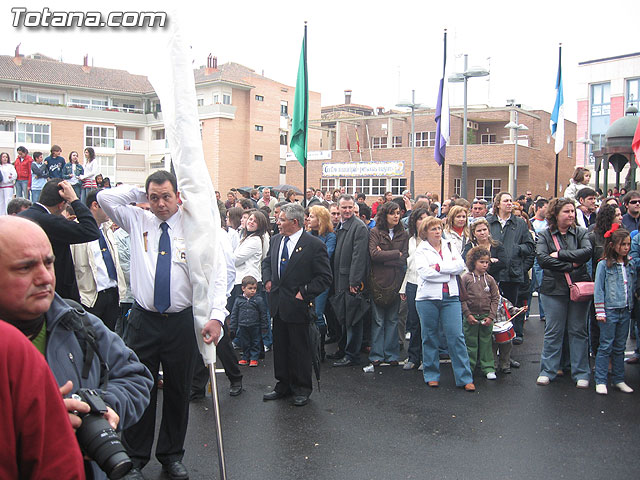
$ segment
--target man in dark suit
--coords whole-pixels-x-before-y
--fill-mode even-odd
[[[90,210],[78,198],[73,188],[68,182],[57,179],[50,179],[42,189],[39,201],[19,214],[19,216],[29,219],[40,225],[47,235],[52,246],[55,257],[56,292],[63,298],[68,298],[81,302],[75,275],[74,266],[69,244],[87,243],[98,239],[99,231],[95,220]],[[77,222],[69,220],[62,216],[62,212],[66,209],[67,204],[71,205],[75,213]]]
[[[309,333],[312,305],[315,297],[328,288],[332,280],[332,276],[326,247],[322,241],[306,232],[302,228],[304,221],[304,210],[298,203],[291,203],[281,207],[278,219],[280,233],[271,239],[269,251],[262,265],[262,277],[266,291],[270,293],[269,301],[270,309],[273,319],[273,344],[275,377],[278,381],[273,391],[264,395],[263,401],[275,400],[293,394],[295,406],[305,406],[312,391],[312,366]]]

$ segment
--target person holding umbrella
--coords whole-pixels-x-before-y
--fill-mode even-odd
[[[330,286],[332,277],[326,246],[321,240],[303,230],[304,218],[304,209],[297,202],[282,206],[278,219],[280,233],[272,238],[268,254],[262,264],[262,277],[266,291],[270,294],[269,299],[270,311],[273,318],[273,334],[274,370],[277,381],[274,390],[262,396],[264,401],[270,401],[294,395],[294,406],[303,406],[307,404],[312,390],[312,360],[309,330],[315,298]]]

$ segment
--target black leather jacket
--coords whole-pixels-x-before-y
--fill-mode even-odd
[[[584,227],[571,226],[565,235],[561,235],[556,228],[549,228],[539,233],[536,249],[536,256],[539,264],[543,269],[543,279],[540,293],[547,295],[569,295],[569,289],[564,272],[569,273],[572,282],[591,281],[586,265],[592,254],[592,245],[588,238],[588,232]],[[550,257],[551,253],[558,251],[553,241],[552,234],[557,236],[561,248],[557,258]],[[580,266],[574,267],[574,263]]]

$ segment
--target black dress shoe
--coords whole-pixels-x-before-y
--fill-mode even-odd
[[[340,340],[339,339],[338,337],[329,337],[325,340],[325,344],[331,344],[336,343]]]
[[[205,398],[205,394],[203,389],[202,391],[193,391],[191,392],[189,400],[192,401],[197,401],[201,400]]]
[[[333,367],[341,367],[354,366],[358,365],[358,363],[351,360],[347,357],[346,356],[344,357],[338,361],[333,363]]]
[[[267,401],[276,400],[288,396],[289,394],[279,392],[274,390],[274,391],[268,393],[263,395],[263,401]]]
[[[333,360],[338,360],[343,358],[345,354],[342,352],[339,351],[332,354],[328,354],[327,353],[326,358]]]
[[[229,392],[230,397],[231,396],[237,396],[241,394],[242,392],[242,383],[238,383],[240,384],[231,384]]]
[[[308,402],[309,401],[309,397],[307,396],[297,396],[294,398],[293,405],[296,406],[305,406]]]
[[[172,480],[188,480],[189,476],[186,468],[181,461],[177,461],[162,465],[162,470],[167,473]]]
[[[139,468],[133,468],[121,479],[125,480],[144,480],[144,478]]]

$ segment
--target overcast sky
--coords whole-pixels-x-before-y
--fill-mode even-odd
[[[491,69],[491,76],[469,80],[469,104],[505,105],[506,99],[514,98],[526,108],[539,108],[550,111],[555,100],[554,87],[558,63],[558,44],[563,43],[563,72],[566,118],[576,121],[576,99],[585,94],[577,91],[577,62],[640,51],[640,36],[632,23],[637,17],[637,3],[631,0],[583,1],[540,0],[536,2],[449,0],[444,7],[435,2],[422,0],[316,1],[264,0],[193,2],[187,0],[121,1],[100,2],[97,8],[86,1],[61,1],[54,2],[10,2],[0,10],[3,45],[2,54],[12,55],[18,42],[22,54],[38,52],[71,63],[81,63],[85,53],[95,66],[125,69],[133,73],[146,74],[155,57],[160,54],[154,30],[92,29],[19,29],[12,27],[11,6],[17,5],[40,11],[46,5],[52,10],[152,11],[169,10],[178,3],[192,35],[194,66],[205,65],[208,53],[218,56],[218,63],[237,62],[280,82],[295,85],[304,21],[308,20],[308,56],[310,89],[321,93],[323,106],[344,102],[344,89],[353,89],[352,102],[372,106],[390,108],[416,90],[416,101],[430,107],[435,107],[438,81],[442,73],[443,31],[448,28],[448,67],[450,71],[463,71],[462,54],[469,54],[469,65]],[[462,84],[451,84],[450,96],[452,105],[462,105]]]

